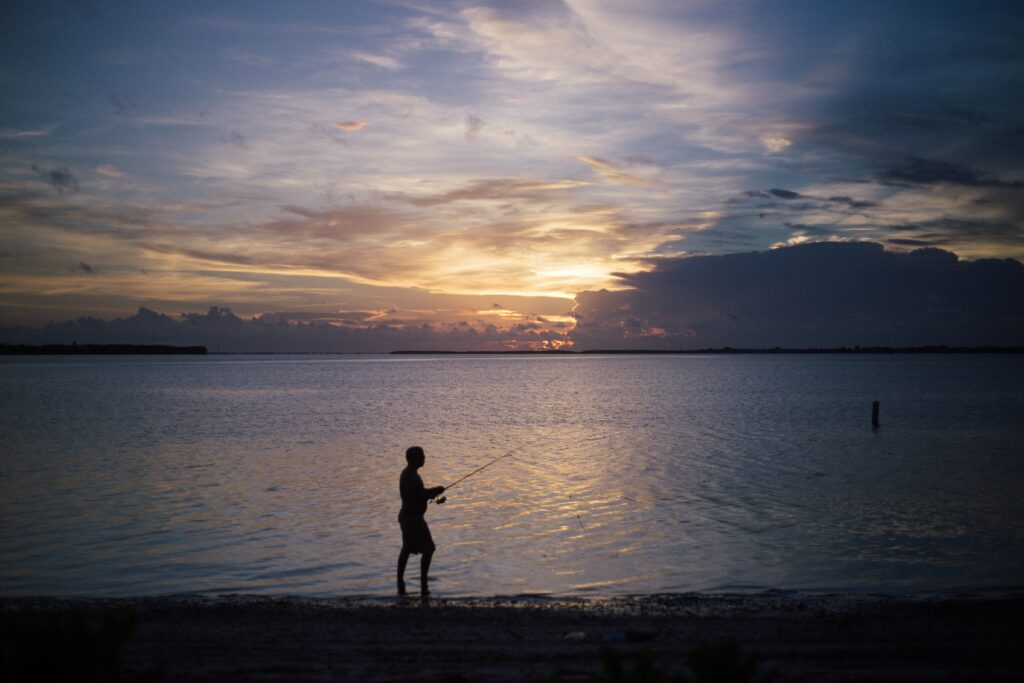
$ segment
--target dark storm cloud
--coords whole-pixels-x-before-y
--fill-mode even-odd
[[[938,244],[934,241],[906,238],[894,238],[886,240],[888,245],[889,244],[900,246],[911,246],[922,247],[935,246]]]
[[[1024,265],[1014,259],[959,260],[954,253],[937,249],[922,249],[908,253],[887,252],[877,243],[816,243],[762,252],[670,259],[658,262],[650,272],[619,276],[633,290],[586,292],[577,295],[577,324],[571,336],[579,348],[633,348],[782,347],[962,345],[1024,345]]]
[[[881,172],[878,177],[882,182],[930,185],[941,183],[974,187],[993,187],[1019,189],[1024,188],[1024,183],[1007,181],[981,173],[963,165],[930,159],[912,157]]]
[[[60,193],[77,190],[79,186],[75,176],[67,167],[61,167],[49,169],[45,169],[34,163],[31,168],[35,173],[49,184]]]
[[[973,254],[1020,255],[1024,246],[1024,185],[1011,179],[980,172],[967,166],[915,158],[888,167],[871,180],[847,181],[832,186],[847,191],[842,194],[827,191],[749,190],[738,192],[723,203],[723,210],[699,232],[687,234],[679,245],[692,254],[761,247],[767,237],[776,246],[809,240],[875,241],[896,246],[939,246]],[[907,213],[919,216],[914,223],[907,223]],[[857,195],[861,192],[874,194],[870,199]]]
[[[684,229],[682,235],[684,239],[674,244],[668,243],[661,253],[672,254],[683,248],[689,255],[728,252],[763,248],[766,242],[772,245],[784,244],[795,238],[804,239],[812,237],[820,241],[831,238],[854,239],[874,238],[877,233],[885,234],[889,227],[879,228],[886,222],[885,209],[880,203],[848,194],[814,193],[773,188],[769,190],[743,190],[726,199],[717,215],[703,223],[698,230]]]
[[[860,50],[829,49],[823,44],[794,43],[792,51],[806,50],[812,70],[807,82],[822,85],[822,97],[801,101],[795,117],[805,123],[787,135],[793,143],[787,152],[804,154],[808,164],[787,158],[785,187],[806,195],[825,184],[842,183],[843,189],[819,191],[838,207],[870,212],[870,219],[857,224],[860,235],[893,244],[908,244],[889,240],[915,239],[929,244],[946,242],[897,234],[907,206],[928,220],[946,218],[981,224],[1007,222],[1024,232],[1024,177],[1020,161],[1024,156],[1024,119],[1020,93],[1024,91],[1024,43],[1017,39],[1024,9],[1020,3],[872,5],[868,12],[831,3],[807,8],[807,25],[835,27],[804,36],[811,42],[846,38],[860,40]],[[1008,243],[1001,239],[995,242],[948,242],[972,253],[1021,255],[1021,250],[999,248]],[[857,197],[852,184],[861,182],[871,197]],[[841,235],[853,223],[837,225],[833,234]],[[751,226],[751,234],[762,234],[761,224]],[[876,201],[873,206],[857,203],[869,199]],[[851,203],[840,200],[850,194]],[[831,14],[831,22],[820,21]]]
[[[829,202],[836,204],[844,205],[852,209],[859,209],[872,208],[878,205],[874,202],[854,199],[848,196],[833,196],[828,198]]]
[[[646,3],[642,12],[618,3],[505,3],[493,10],[476,4],[370,3],[338,25],[334,10],[255,3],[241,22],[225,7],[213,22],[174,2],[155,13],[122,13],[118,37],[37,2],[7,39],[13,60],[6,66],[13,118],[0,132],[8,170],[0,180],[3,192],[36,193],[0,202],[18,256],[19,286],[51,310],[79,310],[64,288],[44,281],[51,270],[66,279],[77,260],[104,254],[89,291],[121,302],[126,295],[118,275],[145,263],[153,272],[146,295],[131,302],[194,301],[217,270],[265,283],[223,298],[247,311],[301,308],[310,272],[348,281],[433,291],[577,291],[606,281],[604,267],[633,268],[644,256],[736,252],[813,239],[872,239],[895,247],[940,246],[965,254],[1024,257],[1024,105],[1024,42],[1019,39],[1024,3],[933,3]],[[48,167],[66,164],[85,176],[79,180],[66,168],[28,172],[32,160]],[[232,27],[229,46],[208,33],[213,25]],[[38,45],[76,45],[73,60]],[[225,196],[238,200],[229,212],[212,209]],[[644,318],[633,316],[628,328],[644,337]],[[52,254],[29,261],[23,253]],[[129,310],[97,305],[92,311]]]
[[[914,237],[901,237],[896,239],[918,239],[932,246],[943,246],[961,242],[983,242],[1004,244],[1010,246],[1024,244],[1024,233],[1019,226],[1007,221],[979,220],[969,220],[946,218],[910,224],[891,225],[891,230],[900,235],[905,236],[909,233],[914,233]],[[893,240],[887,240],[895,244],[904,244]]]
[[[775,188],[766,191],[756,190],[744,190],[737,196],[726,200],[726,206],[741,206],[747,204],[749,199],[766,199],[770,200],[774,197],[783,200],[783,202],[756,202],[754,205],[760,208],[784,208],[788,210],[797,210],[810,208],[833,209],[840,207],[851,209],[864,209],[879,206],[874,201],[860,200],[844,195],[839,195],[824,197],[819,197],[788,190]],[[807,201],[794,203],[789,200],[802,199]]]

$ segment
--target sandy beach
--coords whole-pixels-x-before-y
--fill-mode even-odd
[[[892,597],[878,596],[818,595],[771,592],[750,595],[659,595],[592,600],[533,597],[433,599],[321,599],[242,596],[182,596],[117,599],[15,598],[2,599],[5,665],[41,673],[63,655],[61,643],[38,643],[40,633],[52,633],[78,618],[95,638],[105,615],[133,615],[134,633],[120,646],[119,669],[127,680],[203,681],[238,680],[480,681],[589,680],[602,671],[602,650],[609,650],[628,673],[643,656],[660,672],[695,679],[691,654],[725,661],[716,665],[722,671],[753,654],[757,673],[777,672],[778,680],[806,681],[915,680],[1021,680],[1024,664],[1020,634],[1024,632],[1024,594]]]

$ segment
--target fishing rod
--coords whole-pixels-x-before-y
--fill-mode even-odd
[[[510,456],[532,444],[543,439],[545,437],[537,437],[539,438],[524,443],[494,459],[453,482],[445,487],[445,492],[472,476],[482,471],[492,465]],[[447,499],[446,495],[434,500],[437,504],[443,504]]]
[[[539,441],[543,440],[548,437],[542,436],[524,443],[494,459],[444,487],[446,491],[457,485],[472,476],[480,472],[494,464]],[[581,443],[608,438],[619,433],[619,431],[584,439],[579,442]],[[446,495],[428,502],[434,502],[437,504],[443,504],[447,499]]]

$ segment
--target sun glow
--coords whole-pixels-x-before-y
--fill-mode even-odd
[[[560,281],[575,280],[588,283],[605,281],[610,279],[610,274],[607,268],[594,264],[581,264],[577,265],[569,265],[556,267],[544,270],[535,271],[537,277],[542,278],[556,279]]]
[[[127,43],[112,57],[100,22],[68,22],[44,0],[16,14],[2,71],[8,91],[21,93],[16,119],[0,124],[0,324],[38,325],[89,316],[130,317],[141,307],[170,315],[227,307],[240,316],[268,312],[302,330],[337,320],[344,340],[369,339],[362,349],[414,343],[392,331],[422,326],[425,343],[554,348],[565,333],[610,349],[638,329],[645,338],[681,334],[673,319],[693,313],[645,286],[688,258],[748,253],[811,242],[871,241],[897,253],[932,247],[972,259],[1024,257],[1020,204],[1022,170],[998,141],[1018,129],[1019,112],[1005,106],[1005,93],[1021,91],[1021,59],[1012,48],[979,72],[944,47],[949,26],[923,6],[892,12],[879,35],[832,2],[808,5],[808,22],[790,22],[785,12],[753,10],[757,21],[738,20],[747,11],[718,3],[645,3],[641,12],[610,3],[361,3],[357,13],[314,4],[251,3],[208,10],[218,21],[199,20],[182,3],[160,3],[161,25],[176,29],[151,33],[132,12],[122,15]],[[1014,23],[976,12],[977,29],[959,36],[968,54],[991,55],[991,45],[1015,45]],[[88,106],[56,109],[36,85],[41,43],[53,47],[47,92],[90,93]],[[806,64],[807,30],[829,24],[843,50]],[[648,316],[615,317],[633,282],[638,297],[655,299]],[[580,298],[607,302],[579,324],[565,315]],[[943,107],[933,113],[934,72],[944,66]],[[202,60],[174,60],[194,46],[204,51]],[[130,83],[155,83],[160,89],[134,92]],[[81,42],[54,39],[65,30],[82,36]]]

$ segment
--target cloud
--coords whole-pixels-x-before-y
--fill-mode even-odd
[[[12,226],[21,226],[31,231],[56,229],[63,232],[73,242],[82,237],[92,240],[100,236],[129,241],[151,237],[155,235],[182,241],[193,233],[161,219],[161,211],[155,207],[126,204],[99,204],[79,195],[58,198],[35,191],[24,191],[13,193],[0,193],[0,212],[11,221]],[[67,168],[48,171],[35,168],[36,173],[58,188],[58,192],[63,188],[77,188],[77,181]]]
[[[303,310],[305,287],[336,310],[382,310],[401,301],[330,298],[332,289],[370,283],[433,292],[477,292],[500,301],[517,292],[558,295],[616,286],[609,272],[641,269],[650,256],[733,252],[807,240],[873,240],[901,250],[927,245],[949,248],[964,257],[1024,255],[1024,194],[1018,188],[1024,136],[1012,93],[1022,92],[1022,46],[1002,12],[944,5],[942,11],[880,5],[867,12],[835,3],[808,4],[796,13],[753,4],[647,2],[635,6],[597,0],[370,5],[339,23],[324,9],[253,11],[250,20],[207,20],[236,35],[195,35],[195,17],[168,15],[179,29],[148,47],[151,56],[120,76],[89,58],[109,50],[109,41],[87,40],[94,53],[53,69],[51,92],[64,94],[69,116],[59,135],[49,134],[54,108],[29,96],[1,140],[0,210],[6,241],[18,245],[20,271],[3,275],[26,293],[34,286],[39,317],[54,309],[122,315],[127,284],[114,276],[145,266],[165,290],[130,302],[161,306],[229,302],[240,312]],[[103,253],[101,273],[87,281],[94,296],[108,295],[117,305],[78,308],[63,288],[72,279],[67,266]],[[27,49],[8,74],[12,92],[34,93],[32,49]],[[175,78],[181,48],[205,40],[210,48],[186,78]],[[263,53],[277,61],[259,74],[218,57],[258,64]],[[141,83],[154,83],[139,111],[126,93]],[[27,28],[24,46],[45,42],[44,31]],[[98,159],[131,171],[118,183],[111,172]],[[246,140],[223,139],[227,131],[245,131]],[[27,170],[33,160],[59,174]]]
[[[371,322],[378,312],[360,311],[339,312],[334,318],[300,313],[269,313],[250,319],[242,319],[225,307],[211,306],[206,313],[184,313],[178,320],[144,307],[131,316],[107,321],[91,317],[60,323],[50,323],[39,328],[0,328],[0,342],[16,344],[22,343],[43,344],[59,343],[100,344],[106,343],[202,345],[212,350],[243,352],[387,352],[395,350],[509,350],[559,348],[565,343],[565,333],[533,323],[524,323],[503,327],[488,323],[471,322],[402,324],[387,321]]]
[[[888,252],[878,243],[814,243],[763,252],[667,259],[655,262],[649,272],[621,276],[622,285],[632,288],[624,291],[589,291],[578,294],[574,314],[578,323],[570,336],[579,348],[830,347],[861,345],[911,346],[941,344],[960,346],[997,345],[1024,345],[1024,265],[1014,259],[959,260],[954,253],[937,249],[922,249],[905,253]]]
[[[48,136],[57,126],[57,124],[53,124],[41,128],[31,129],[26,129],[4,128],[0,129],[0,139],[5,140],[9,140],[30,139]]]
[[[897,245],[915,244],[944,247],[964,243],[977,242],[1024,246],[1024,233],[1017,224],[1006,221],[980,220],[970,220],[951,218],[940,218],[912,223],[889,226],[896,238],[886,240]]]
[[[364,121],[346,121],[342,122],[336,122],[335,127],[346,132],[354,132],[362,130],[368,124]]]
[[[743,45],[696,13],[669,4],[648,6],[641,12],[612,3],[572,2],[534,2],[481,4],[463,9],[456,15],[445,19],[424,19],[418,23],[443,44],[485,54],[489,66],[504,77],[532,83],[555,83],[561,88],[592,87],[662,88],[684,96],[698,96],[723,101],[733,96],[731,85],[716,77],[716,58],[730,52],[738,60],[747,55]]]
[[[595,287],[609,283],[608,271],[631,267],[634,258],[660,241],[658,224],[628,223],[608,209],[582,210],[572,203],[570,190],[586,184],[577,181],[504,179],[473,184],[433,195],[380,197],[374,202],[345,203],[316,209],[295,205],[264,208],[271,215],[247,222],[229,219],[240,211],[231,203],[105,204],[88,197],[0,196],[0,212],[30,244],[37,244],[43,235],[81,260],[100,248],[124,267],[136,268],[143,258],[149,270],[164,270],[180,274],[164,286],[190,292],[210,273],[266,285],[236,294],[251,303],[275,293],[286,281],[317,289],[354,285],[417,287],[433,292],[569,297],[584,286]],[[108,296],[123,297],[123,282],[105,284]],[[30,286],[27,272],[20,276],[20,287]],[[46,267],[41,256],[34,268],[42,274]],[[435,211],[415,211],[417,204]]]
[[[60,167],[49,169],[44,169],[33,163],[32,170],[60,193],[67,191],[74,191],[79,188],[78,181],[72,172],[67,167]]]
[[[788,210],[802,210],[813,209],[826,211],[841,207],[845,209],[865,209],[877,207],[879,203],[868,200],[856,199],[847,195],[833,195],[825,197],[821,196],[801,193],[789,190],[774,188],[766,191],[756,190],[745,190],[740,193],[740,197],[728,200],[729,205],[736,206],[744,203],[744,199],[770,199],[775,198],[787,201],[797,199],[803,199],[808,201],[796,204],[782,204],[775,202],[767,203],[759,202],[755,205],[760,209],[769,208],[784,208]]]
[[[249,145],[247,139],[241,134],[236,131],[232,130],[225,136],[221,140],[226,144],[242,149],[248,149]]]
[[[1019,189],[1024,188],[1024,182],[1010,182],[978,172],[966,166],[930,159],[912,157],[879,173],[879,179],[884,182],[924,185],[945,184],[975,187],[995,187]]]
[[[721,253],[731,250],[761,248],[769,237],[773,246],[811,241],[875,241],[899,248],[928,245],[951,249],[967,259],[995,256],[1024,257],[1024,194],[1007,180],[972,172],[966,174],[938,166],[915,176],[920,179],[957,178],[964,182],[896,183],[855,179],[825,179],[798,189],[746,190],[727,199],[701,232],[687,233],[677,246],[690,252]],[[918,235],[905,234],[913,229]]]
[[[119,178],[124,175],[123,171],[110,164],[97,164],[95,168],[96,172],[104,176],[111,178]]]
[[[617,166],[603,159],[584,155],[577,158],[608,179],[617,182],[633,185],[649,185],[648,181],[624,172],[620,170]]]
[[[902,246],[908,246],[923,247],[934,246],[936,242],[928,240],[924,240],[907,238],[892,238],[887,241],[888,244]]]
[[[778,135],[762,135],[760,139],[767,152],[772,153],[777,153],[783,151],[792,145],[792,141],[784,136]]]
[[[828,201],[837,204],[844,205],[852,209],[861,209],[872,208],[878,206],[877,202],[862,200],[857,200],[847,196],[833,196],[828,197]]]
[[[348,50],[343,53],[346,57],[369,64],[386,70],[393,71],[402,69],[405,66],[398,60],[389,56],[354,50]]]
[[[499,179],[478,181],[443,193],[407,199],[408,203],[421,207],[428,207],[468,200],[496,200],[513,198],[530,199],[585,186],[586,182],[571,180],[539,181],[535,180]]]
[[[465,138],[468,140],[474,139],[478,136],[484,125],[484,121],[480,117],[475,114],[470,114],[466,116],[465,127]]]
[[[261,314],[257,319],[263,323],[296,323],[301,322],[308,323],[315,322],[342,326],[359,327],[365,326],[374,319],[380,319],[388,314],[384,311],[362,310],[336,310],[321,312],[298,311],[292,312],[270,312]]]
[[[247,66],[263,69],[274,65],[276,60],[265,55],[240,49],[236,47],[224,49],[222,54],[226,60]]]

